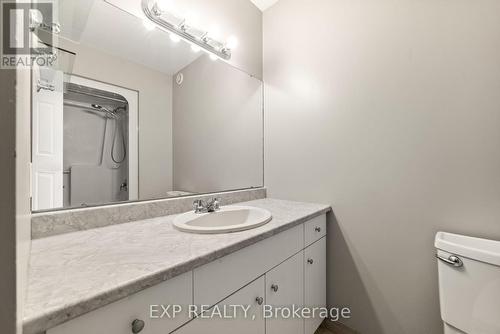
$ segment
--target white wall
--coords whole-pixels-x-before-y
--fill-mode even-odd
[[[165,198],[167,192],[172,190],[172,77],[153,70],[101,52],[99,50],[72,43],[62,39],[62,46],[77,53],[71,73],[81,76],[130,89],[139,91],[139,199]]]
[[[443,230],[500,240],[500,2],[495,0],[374,0],[282,0],[264,14],[264,77],[266,84],[266,183],[271,197],[332,203],[336,217],[329,218],[329,305],[351,306],[353,316],[348,325],[366,334],[442,334],[438,302],[436,262],[434,258],[433,239],[436,231]]]
[[[202,193],[258,187],[263,186],[263,93],[261,81],[221,61],[213,62],[206,54],[180,71],[184,79],[181,85],[173,82],[173,181],[175,190]]]

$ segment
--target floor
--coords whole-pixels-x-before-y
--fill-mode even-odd
[[[322,326],[314,333],[317,334],[334,334],[326,328]]]

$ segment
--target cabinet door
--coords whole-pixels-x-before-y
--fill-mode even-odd
[[[236,334],[265,334],[265,324],[263,316],[263,306],[265,301],[264,294],[265,281],[263,276],[248,285],[227,298],[204,313],[199,317],[177,330],[174,334]],[[245,314],[240,308],[235,314],[232,306],[241,307],[239,306],[251,307],[247,312],[247,318]],[[229,318],[220,317],[219,314],[226,312]],[[236,314],[236,318],[231,318]],[[216,310],[221,313],[215,313]]]
[[[322,307],[326,307],[326,238],[324,237],[304,250],[305,269],[304,282],[305,290],[304,297],[305,301],[304,305],[309,308]],[[324,319],[317,317],[313,318],[305,319],[305,334],[313,334],[317,329]]]
[[[292,311],[293,306],[301,308],[303,305],[303,253],[301,252],[278,266],[266,274],[266,306],[276,311],[280,308],[284,308]],[[304,325],[303,319],[290,317],[288,315],[288,311],[283,310],[284,314],[280,312],[271,317],[266,314],[266,334],[303,334]]]

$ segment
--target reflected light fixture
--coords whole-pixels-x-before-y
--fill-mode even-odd
[[[209,32],[187,24],[186,20],[173,14],[173,10],[169,0],[142,0],[142,9],[147,18],[153,23],[166,30],[171,33],[170,38],[174,43],[183,39],[192,44],[192,50],[197,53],[201,48],[208,52],[216,59],[218,57],[227,60],[231,59],[231,50],[237,46],[238,42],[235,36],[230,37],[226,43],[220,41],[215,38],[214,34]]]

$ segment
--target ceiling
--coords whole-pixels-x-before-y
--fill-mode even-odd
[[[264,11],[280,0],[249,0],[252,2],[262,11]]]

